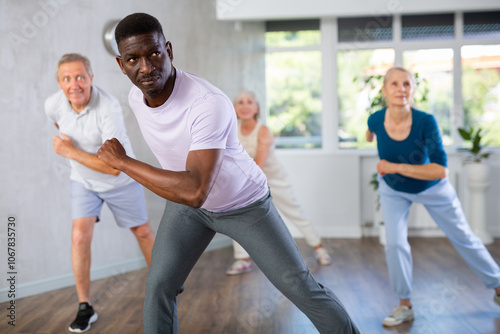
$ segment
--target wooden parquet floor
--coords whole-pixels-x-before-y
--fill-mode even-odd
[[[357,239],[327,239],[322,242],[333,257],[333,265],[324,267],[318,266],[312,257],[312,251],[301,238],[296,241],[313,274],[319,282],[331,288],[342,301],[362,333],[463,334],[475,333],[480,334],[500,333],[500,307],[492,302],[493,290],[487,290],[479,279],[471,271],[445,238],[411,238],[414,263],[414,287],[413,300],[416,316],[414,321],[390,329],[384,328],[381,324],[382,319],[389,314],[397,301],[389,285],[383,249],[375,238]],[[185,291],[178,297],[178,309],[181,334],[309,334],[317,332],[307,318],[273,287],[258,268],[244,275],[229,277],[225,275],[225,268],[232,263],[232,248],[226,248],[204,253],[185,283]],[[92,292],[93,304],[100,318],[88,333],[133,334],[142,334],[142,307],[147,269],[132,272],[92,282]],[[18,300],[16,327],[7,326],[7,303],[0,304],[0,333],[36,334],[49,333],[69,333],[67,327],[76,314],[77,300],[74,287],[70,287]],[[500,263],[500,239],[487,247],[496,261]]]

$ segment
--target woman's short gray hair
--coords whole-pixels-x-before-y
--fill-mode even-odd
[[[233,100],[233,105],[236,105],[239,100],[240,100],[245,96],[249,96],[253,99],[256,104],[258,108],[258,112],[254,115],[254,118],[257,119],[260,115],[260,105],[255,92],[249,90],[243,89],[237,94]]]

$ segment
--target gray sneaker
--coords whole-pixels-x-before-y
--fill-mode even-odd
[[[383,321],[383,325],[386,326],[395,326],[399,325],[404,322],[412,320],[414,317],[414,313],[413,309],[403,305],[399,305],[394,309],[392,314],[384,319]]]

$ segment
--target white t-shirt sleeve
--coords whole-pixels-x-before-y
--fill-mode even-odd
[[[217,94],[207,94],[205,98],[198,101],[193,104],[187,120],[190,125],[191,140],[190,151],[196,150],[213,149],[225,149],[228,137],[231,127],[235,125],[235,113],[232,106],[225,97]]]

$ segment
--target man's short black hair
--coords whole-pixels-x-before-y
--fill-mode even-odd
[[[159,21],[154,17],[148,14],[144,13],[135,13],[127,16],[121,20],[115,29],[115,38],[118,46],[120,45],[121,41],[132,36],[154,32],[158,32],[160,34],[164,37],[162,27]]]

